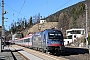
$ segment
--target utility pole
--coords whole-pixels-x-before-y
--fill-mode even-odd
[[[87,4],[85,4],[86,10],[86,48],[88,48],[88,19],[87,8]]]
[[[2,39],[5,44],[5,36],[4,25],[4,0],[2,0],[2,38],[4,39]]]

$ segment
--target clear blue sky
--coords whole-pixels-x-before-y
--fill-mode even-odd
[[[19,19],[17,18],[24,18],[24,16],[27,20],[31,17],[29,16],[34,16],[36,14],[41,13],[39,14],[43,17],[47,17],[47,16],[52,14],[60,10],[75,4],[82,1],[83,0],[4,0],[5,4],[4,5],[4,11],[8,11],[8,13],[4,15],[5,18],[9,18],[7,19],[5,19],[5,28],[8,29],[10,28],[8,27],[12,24],[10,23],[13,23],[13,20],[16,21]],[[0,6],[0,18],[1,16],[0,21],[0,27],[2,24],[2,7]],[[0,5],[3,5],[1,4],[2,2],[2,0],[0,0]]]

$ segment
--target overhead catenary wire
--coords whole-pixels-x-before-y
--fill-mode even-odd
[[[7,4],[5,2],[5,5],[13,11],[25,17],[30,18],[18,12],[12,8]]]
[[[22,10],[25,4],[26,0],[24,0],[24,2],[19,12],[17,17],[18,17]]]
[[[5,3],[6,6],[16,13],[28,18],[30,18],[18,12],[12,8],[7,4]],[[8,12],[9,15],[12,16],[13,16],[13,15]],[[15,19],[16,18],[18,17],[14,15]]]
[[[47,7],[50,2],[50,0],[49,1],[48,0],[45,6],[45,7],[44,6],[41,10],[42,12],[45,8],[46,6]]]
[[[58,8],[55,10],[53,11],[55,12],[59,9],[63,7],[65,5],[71,1],[72,0],[69,0],[66,2]]]
[[[30,18],[26,16],[21,13],[21,12],[26,1],[27,0],[24,0],[24,2],[19,12],[18,12],[7,4],[5,2],[5,5],[13,11],[17,13],[18,14],[17,17],[18,19],[19,14],[25,17]],[[45,6],[46,7],[48,6],[49,2],[48,0]],[[45,8],[42,8],[41,10],[42,12]]]
[[[0,5],[2,8],[1,4],[0,2]]]
[[[24,5],[26,0],[24,0],[24,2],[20,11],[18,12],[8,5],[9,4],[4,3],[6,6],[16,13],[28,18],[30,18],[20,13]],[[11,17],[13,15],[9,13],[8,13]],[[17,18],[17,17],[16,16],[16,18]]]
[[[6,7],[7,6],[12,10],[17,13],[18,13],[17,17],[18,19],[19,14],[25,17],[30,18],[22,14],[21,13],[21,12],[26,1],[27,0],[24,0],[24,2],[19,12],[18,12],[5,3]],[[72,0],[69,0],[66,2],[57,9],[53,12],[55,12],[56,11],[65,5]],[[44,6],[47,7],[49,5],[49,1],[46,2],[48,3]],[[45,9],[43,8],[40,10],[43,11]],[[52,0],[50,0],[50,1],[51,1]]]
[[[57,9],[53,11],[55,12],[56,11],[65,5],[71,1],[72,0],[69,0],[66,2]],[[45,6],[46,8],[49,4],[49,0]],[[45,8],[41,9],[41,11],[45,10],[43,9]]]

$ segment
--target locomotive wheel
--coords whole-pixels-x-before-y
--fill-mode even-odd
[[[50,54],[53,55],[54,55],[55,51],[50,51]]]
[[[42,52],[45,53],[46,53],[46,50],[42,49]]]
[[[42,49],[40,47],[39,51],[42,52]]]

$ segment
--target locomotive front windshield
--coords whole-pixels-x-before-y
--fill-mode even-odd
[[[51,39],[62,39],[62,36],[60,32],[49,32],[48,34],[48,38]]]

